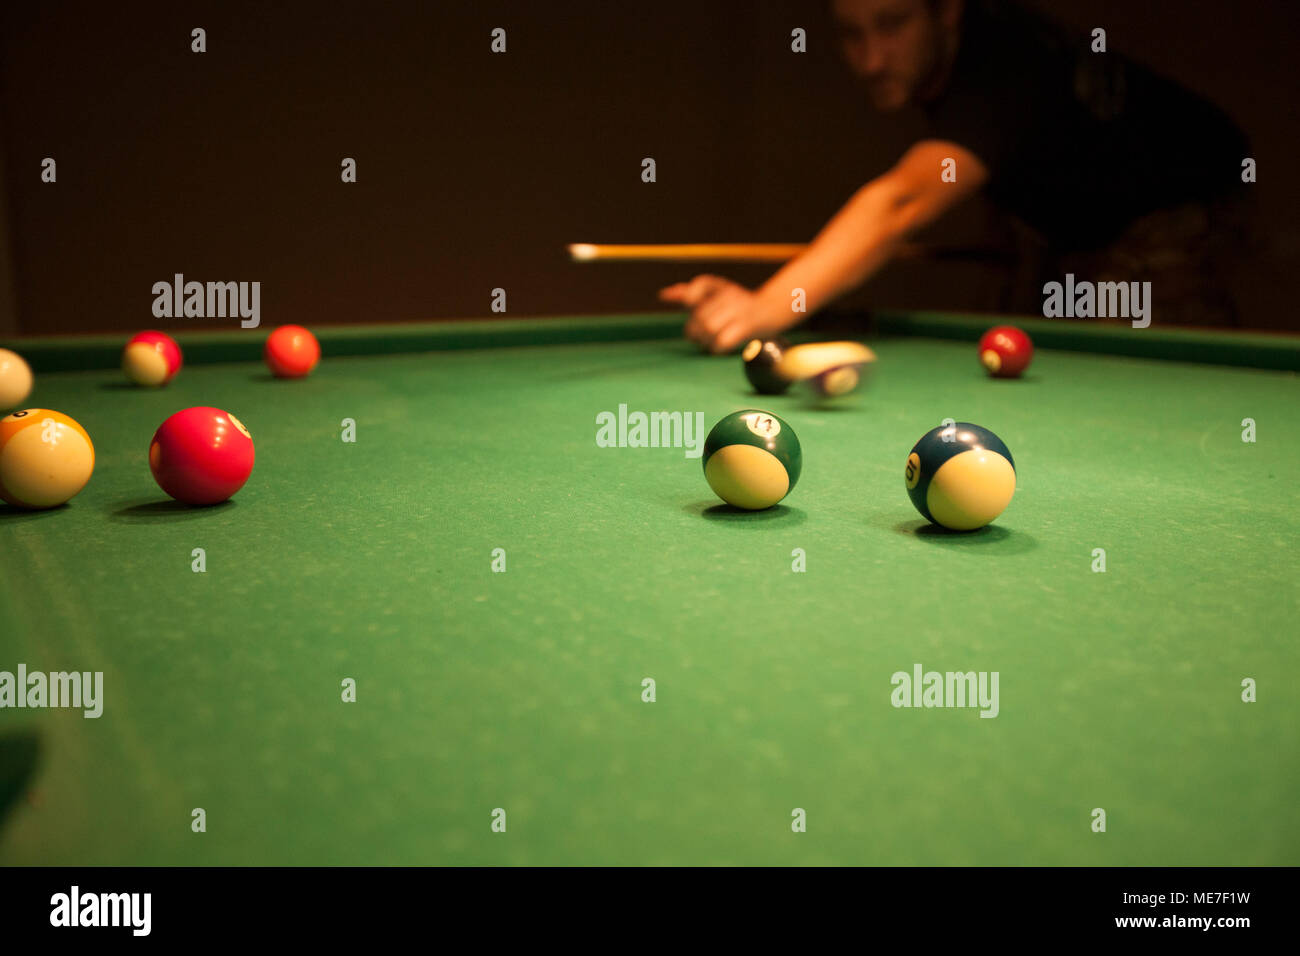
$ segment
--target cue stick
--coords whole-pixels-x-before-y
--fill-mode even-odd
[[[575,243],[567,247],[572,260],[578,262],[613,260],[634,261],[661,261],[678,262],[701,261],[780,262],[794,258],[806,248],[805,243],[705,243],[683,244],[601,244]]]
[[[802,253],[807,247],[807,243],[703,243],[681,244],[612,244],[574,243],[567,247],[572,262],[615,261],[639,261],[684,262],[707,261],[745,262],[784,262]],[[898,249],[893,258],[1003,262],[1008,256],[995,250],[961,247],[940,247],[905,241]]]

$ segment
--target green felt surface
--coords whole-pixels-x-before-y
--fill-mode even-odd
[[[254,364],[192,366],[165,391],[123,389],[112,371],[42,375],[33,402],[73,414],[95,438],[99,460],[91,485],[65,509],[33,515],[0,508],[0,668],[103,670],[106,712],[95,721],[68,711],[0,710],[0,767],[27,778],[0,831],[0,863],[1273,864],[1300,864],[1300,704],[1296,700],[1298,385],[1294,374],[1043,351],[1023,382],[985,379],[967,343],[886,339],[871,389],[833,407],[749,395],[736,358],[701,358],[677,341],[514,348],[327,360],[310,380],[277,383]],[[705,424],[758,401],[795,427],[805,455],[802,479],[782,507],[753,515],[718,509],[696,460],[673,448],[597,448],[596,414],[619,409],[704,411]],[[914,441],[946,416],[990,427],[1013,451],[1021,484],[996,525],[968,536],[929,534],[904,492],[903,464]],[[147,441],[167,413],[191,404],[213,404],[239,415],[257,441],[257,469],[234,503],[201,511],[168,506],[147,471]],[[1000,673],[1000,713],[891,707],[891,675],[920,663],[927,669]],[[1240,702],[1245,678],[1259,681],[1259,702]],[[343,679],[357,680],[357,703],[339,702]],[[207,833],[190,832],[192,808],[207,811]],[[792,809],[807,810],[808,832],[791,833]],[[207,573],[190,571],[192,548],[206,549]],[[1107,833],[1090,832],[1093,808],[1107,811]],[[357,421],[357,443],[339,441],[341,421]],[[1258,421],[1257,443],[1239,439],[1245,417]],[[492,549],[506,549],[507,572],[491,573]],[[493,809],[507,811],[507,833],[490,832]],[[807,573],[791,573],[792,550],[806,550]],[[1106,549],[1108,572],[1092,573],[1093,549]],[[656,681],[657,702],[641,702],[643,680]]]

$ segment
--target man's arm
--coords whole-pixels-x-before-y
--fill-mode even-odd
[[[860,188],[823,228],[803,253],[785,265],[755,292],[715,276],[700,276],[660,291],[661,298],[686,305],[693,311],[685,329],[688,336],[714,352],[729,351],[753,336],[770,335],[789,328],[863,282],[885,265],[911,233],[933,222],[977,190],[987,181],[987,170],[976,156],[953,142],[923,141],[910,148],[890,170]],[[808,313],[791,311],[791,293],[794,288],[804,289]],[[941,181],[943,159],[956,161],[957,181]]]

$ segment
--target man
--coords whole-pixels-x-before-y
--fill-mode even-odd
[[[824,227],[807,249],[755,291],[709,274],[661,290],[660,297],[691,309],[686,335],[711,351],[729,351],[755,336],[778,334],[866,280],[889,262],[906,238],[979,191],[1035,233],[1047,251],[1047,274],[1062,280],[1067,270],[1087,281],[1153,281],[1157,308],[1166,322],[1234,323],[1225,280],[1235,233],[1242,161],[1248,154],[1243,135],[1220,111],[1174,84],[1109,52],[1093,53],[1089,45],[1011,2],[985,0],[834,0],[832,7],[844,54],[874,106],[883,113],[918,105],[927,117],[931,133],[908,150],[891,169],[859,189]],[[793,312],[791,292],[798,287],[806,293],[806,312]]]

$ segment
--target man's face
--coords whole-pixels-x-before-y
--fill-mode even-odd
[[[933,76],[939,64],[941,47],[941,23],[925,0],[833,0],[832,14],[837,27],[842,51],[852,71],[863,80],[868,94],[877,109],[888,111],[900,109],[915,99],[919,91]]]

